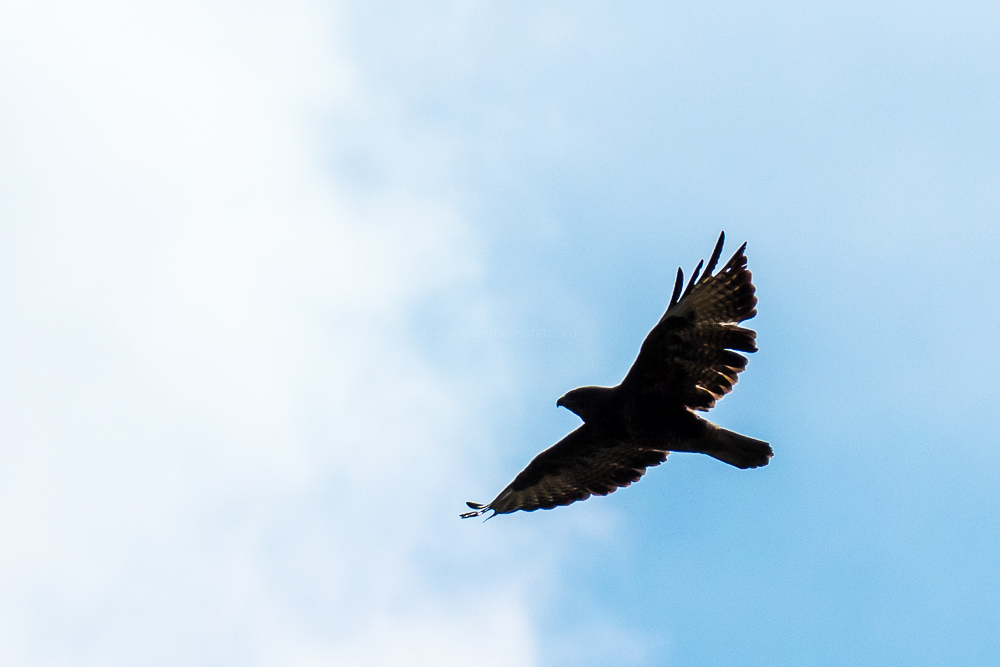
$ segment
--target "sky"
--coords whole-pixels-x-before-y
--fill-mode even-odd
[[[1000,650],[1000,420],[989,353],[1000,325],[1000,69],[1000,8],[988,2],[547,2],[462,0],[75,2],[0,2],[0,663],[29,666],[220,665],[300,667],[410,665],[993,665]],[[555,510],[462,522],[465,500],[488,502],[536,455],[579,423],[554,401],[574,386],[618,383],[669,300],[675,271],[707,257],[724,228],[728,255],[745,240],[758,296],[758,351],[736,389],[707,416],[720,425],[770,442],[776,454],[768,467],[744,472],[697,454],[675,454],[629,489]]]

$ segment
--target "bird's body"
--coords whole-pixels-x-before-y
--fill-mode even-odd
[[[703,453],[740,468],[766,466],[773,453],[768,443],[723,429],[694,414],[694,410],[707,411],[732,388],[748,360],[738,352],[756,352],[755,332],[737,325],[755,315],[756,297],[742,246],[719,273],[712,275],[725,239],[722,233],[703,276],[699,281],[700,262],[682,295],[683,275],[680,269],[669,308],[644,341],[637,358],[623,381],[616,387],[580,387],[569,392],[556,402],[582,418],[585,423],[539,455],[489,504],[467,503],[474,511],[461,514],[464,519],[490,511],[499,514],[523,510],[550,509],[595,495],[605,495],[639,480],[647,468],[664,462],[670,451]]]

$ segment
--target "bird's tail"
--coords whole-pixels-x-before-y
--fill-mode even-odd
[[[774,452],[767,442],[752,438],[709,424],[710,427],[699,443],[701,446],[700,451],[721,461],[742,469],[755,468],[767,465]]]

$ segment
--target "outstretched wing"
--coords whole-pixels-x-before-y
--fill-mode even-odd
[[[699,263],[682,295],[683,273],[679,268],[673,294],[667,311],[642,344],[639,354],[621,386],[644,398],[704,411],[714,406],[717,400],[731,391],[748,360],[736,351],[751,353],[757,350],[754,331],[737,325],[755,316],[757,300],[743,245],[717,274],[712,274],[721,253],[724,240],[724,231],[720,236],[704,274],[698,279],[703,263]]]
[[[633,442],[608,438],[598,434],[592,426],[583,424],[560,441],[534,458],[524,470],[489,504],[467,503],[474,511],[461,514],[463,518],[478,516],[490,511],[497,515],[519,510],[532,511],[566,505],[596,495],[603,496],[639,480],[647,468],[662,463],[669,452],[660,445],[646,447]]]

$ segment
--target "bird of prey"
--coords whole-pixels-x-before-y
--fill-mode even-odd
[[[585,423],[536,457],[490,504],[466,503],[473,511],[460,515],[464,518],[552,508],[585,499],[593,495],[603,496],[639,480],[646,470],[665,461],[670,451],[703,453],[742,469],[766,466],[773,454],[770,444],[722,428],[696,415],[694,411],[706,411],[733,388],[748,359],[737,352],[756,352],[755,332],[738,324],[755,316],[757,300],[743,245],[720,271],[712,275],[722,251],[725,235],[723,231],[700,280],[701,261],[683,292],[684,276],[680,267],[668,309],[641,345],[639,354],[623,381],[616,387],[585,386],[569,391],[556,402],[579,416]]]

